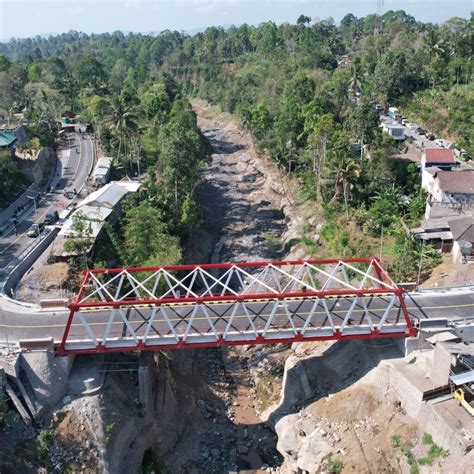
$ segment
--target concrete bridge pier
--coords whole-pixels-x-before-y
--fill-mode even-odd
[[[145,409],[145,411],[148,416],[154,414],[155,400],[155,386],[157,367],[154,351],[142,351],[140,354],[139,368],[138,372],[139,390],[139,401]]]

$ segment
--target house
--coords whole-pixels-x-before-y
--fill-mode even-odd
[[[429,148],[423,152],[421,160],[421,175],[422,181],[421,186],[429,192],[430,192],[429,187],[432,182],[434,173],[439,170],[451,170],[456,164],[456,162],[453,150]]]
[[[433,219],[426,219],[422,221],[420,227],[412,229],[411,232],[416,241],[423,241],[427,244],[429,244],[443,253],[447,253],[451,252],[453,245],[453,236],[450,227],[446,218],[435,218]]]
[[[454,242],[452,251],[454,263],[461,263],[466,260],[474,260],[474,218],[472,215],[467,217],[461,217],[449,220],[448,223],[450,227]]]
[[[463,214],[470,215],[474,210],[474,170],[443,171],[437,168],[432,168],[431,180],[427,184],[426,188],[429,194],[426,204],[425,215],[426,218],[434,217],[458,216]]]
[[[102,185],[107,183],[109,178],[111,166],[113,158],[109,157],[102,157],[98,159],[97,164],[94,170],[93,175],[93,181],[97,184],[102,184]]]
[[[117,219],[121,212],[121,208],[120,204],[122,200],[127,194],[138,191],[140,184],[135,182],[122,181],[118,182],[112,182],[92,193],[79,203],[77,207],[71,215],[64,223],[52,246],[51,255],[56,261],[66,261],[74,255],[65,250],[65,244],[69,238],[77,238],[76,231],[74,226],[76,220],[80,215],[87,223],[87,237],[91,244],[85,253],[91,253],[95,243],[102,231],[106,222],[112,222]]]
[[[390,124],[384,123],[382,127],[383,131],[384,132],[389,134],[394,140],[399,141],[405,140],[405,127],[402,125],[394,124]]]

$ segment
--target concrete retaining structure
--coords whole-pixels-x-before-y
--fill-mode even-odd
[[[26,272],[40,256],[53,241],[57,234],[59,229],[55,227],[50,232],[44,239],[44,240],[37,245],[10,273],[6,278],[3,285],[3,293],[9,297],[13,297],[13,290]]]

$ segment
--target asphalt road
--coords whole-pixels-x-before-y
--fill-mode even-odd
[[[69,158],[61,161],[60,178],[56,186],[52,191],[39,201],[36,211],[33,212],[17,226],[17,234],[13,233],[0,239],[0,268],[4,268],[17,256],[27,249],[34,242],[34,238],[27,237],[27,232],[33,223],[42,223],[47,212],[55,210],[59,212],[63,210],[71,203],[71,199],[66,198],[63,194],[64,190],[79,190],[86,181],[94,158],[92,141],[87,134],[83,139],[79,133],[72,133],[68,135],[70,146],[70,151]]]
[[[414,131],[410,130],[408,127],[404,127],[404,132],[405,136],[411,138],[416,145],[420,148],[424,147],[425,149],[430,148],[443,148],[438,146],[435,142],[427,139],[426,136],[418,134]],[[401,125],[397,122],[394,122],[391,118],[385,115],[381,115],[381,119],[384,123],[391,124],[396,123],[394,124]]]
[[[226,339],[231,340],[249,339],[257,331],[260,335],[267,329],[266,337],[276,339],[293,336],[295,329],[306,326],[307,336],[331,334],[332,328],[326,309],[320,304],[313,312],[314,301],[298,300],[285,303],[262,302],[246,304],[247,312],[240,306],[233,312],[234,305],[228,303],[205,305],[205,310],[200,307],[194,313],[194,307],[189,305],[166,306],[154,314],[154,322],[147,335],[149,344],[168,344],[176,342],[175,335],[182,336],[187,334],[188,342],[213,342],[216,337],[209,320],[220,337],[227,330]],[[108,330],[110,344],[133,345],[134,341],[130,334],[130,326],[139,338],[143,338],[147,330],[147,321],[154,311],[150,308],[123,309],[121,314],[117,311],[107,330],[108,323],[111,318],[111,311],[94,309],[75,316],[68,341],[92,340],[92,336],[100,340]],[[0,306],[0,341],[11,342],[23,339],[54,338],[57,343],[61,340],[68,316],[68,311],[37,310],[5,300]],[[404,298],[410,315],[414,319],[443,318],[457,320],[474,318],[474,291],[460,292],[409,294]],[[363,303],[366,305],[374,327],[380,322],[388,303],[387,298],[365,298],[360,300],[354,306],[350,321],[346,321],[344,328],[345,334],[367,332],[371,329]],[[344,300],[332,299],[325,300],[334,327],[341,328],[346,314],[354,300],[349,298]],[[406,325],[397,301],[389,311],[382,332],[403,331]],[[267,327],[270,314],[274,314],[272,324]],[[311,321],[307,324],[307,319],[312,312]],[[87,327],[81,322],[81,318],[87,322]],[[232,324],[228,324],[234,312]],[[116,343],[110,339],[119,339]]]

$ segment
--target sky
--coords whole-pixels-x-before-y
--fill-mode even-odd
[[[316,19],[324,19],[332,16],[337,23],[346,14],[350,12],[359,17],[376,11],[378,0],[166,0],[0,0],[0,39],[4,40],[13,37],[24,37],[65,32],[72,30],[94,33],[111,32],[117,30],[139,32],[158,32],[166,29],[182,31],[193,31],[209,26],[215,26],[246,23],[255,24],[270,20],[277,23],[290,22],[294,23],[301,13]],[[424,22],[441,23],[454,16],[458,16],[468,18],[474,7],[474,0],[384,0],[384,11],[402,9]]]

